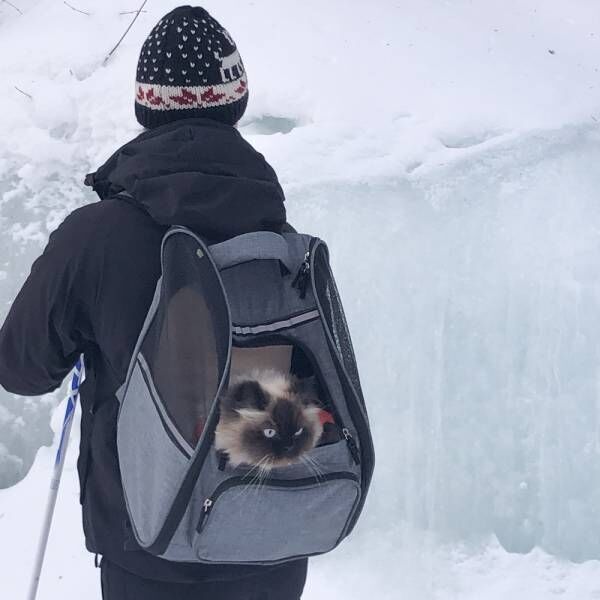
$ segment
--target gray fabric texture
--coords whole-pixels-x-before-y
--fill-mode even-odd
[[[144,546],[153,542],[163,524],[176,492],[188,467],[189,461],[173,443],[165,430],[145,382],[138,362],[136,361],[128,386],[125,400],[121,406],[117,431],[117,444],[125,498],[136,538]]]
[[[225,269],[231,266],[253,260],[264,259],[279,259],[291,272],[292,266],[286,240],[280,235],[273,232],[266,232],[262,231],[244,234],[227,241],[210,246],[210,254],[220,269]]]
[[[230,488],[217,498],[196,540],[195,548],[198,558],[217,562],[232,563],[247,561],[249,557],[255,562],[267,562],[280,560],[282,556],[291,557],[328,551],[335,547],[344,530],[346,523],[360,492],[358,483],[349,479],[338,479],[300,487],[278,487],[266,484],[258,490],[243,484]]]

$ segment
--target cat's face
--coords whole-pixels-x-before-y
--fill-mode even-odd
[[[323,431],[319,416],[318,400],[312,383],[282,374],[264,370],[242,378],[232,384],[221,402],[221,417],[216,429],[215,444],[218,450],[226,451],[233,466],[240,464],[257,465],[266,470],[274,467],[285,466],[301,460],[303,454],[314,448]]]

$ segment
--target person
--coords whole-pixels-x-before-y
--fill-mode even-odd
[[[166,14],[151,31],[140,52],[135,89],[135,115],[145,131],[117,151],[103,166],[85,179],[101,198],[72,212],[51,236],[43,254],[34,262],[30,274],[11,307],[0,333],[0,384],[10,392],[22,395],[43,395],[57,388],[83,352],[87,376],[81,388],[82,421],[78,466],[86,548],[101,556],[101,579],[104,600],[294,600],[301,597],[308,563],[303,559],[272,566],[196,564],[170,562],[142,551],[135,541],[125,507],[116,448],[116,422],[119,405],[115,393],[125,379],[128,364],[160,274],[160,244],[169,225],[185,225],[211,243],[258,230],[281,232],[288,229],[282,188],[267,161],[244,140],[235,126],[245,112],[249,93],[244,65],[233,39],[224,28],[201,7],[182,6]]]

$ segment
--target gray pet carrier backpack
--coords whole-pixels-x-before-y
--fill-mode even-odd
[[[140,547],[167,560],[188,562],[268,564],[331,551],[350,532],[361,513],[373,471],[374,453],[354,355],[340,300],[330,269],[326,243],[304,234],[248,233],[211,246],[187,228],[173,227],[164,236],[161,251],[162,274],[132,357],[126,380],[117,393],[120,404],[117,429],[117,442],[121,476],[131,528]],[[298,377],[316,376],[320,400],[332,416],[333,435],[308,453],[308,461],[272,469],[259,486],[250,466],[232,466],[213,448],[214,433],[219,417],[219,397],[227,388],[231,370],[272,355],[284,356],[286,368]]]

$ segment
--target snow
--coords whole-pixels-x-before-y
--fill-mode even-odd
[[[327,1],[307,0],[300,5],[269,0],[213,0],[204,4],[235,38],[248,71],[251,100],[240,130],[276,168],[287,194],[290,222],[327,239],[353,334],[375,436],[378,462],[373,489],[357,531],[335,553],[312,561],[305,598],[407,598],[422,600],[525,598],[600,599],[600,482],[599,319],[600,181],[600,8],[595,0],[485,0]],[[101,63],[131,19],[123,2],[79,0],[70,4],[92,13],[89,17],[51,0],[12,0],[24,14],[0,2],[1,95],[0,132],[6,143],[0,155],[0,314],[5,312],[50,232],[72,208],[95,199],[81,184],[83,176],[139,131],[133,115],[133,78],[140,46],[152,26],[175,2],[150,3],[107,66]],[[53,461],[49,416],[62,395],[29,400],[0,393],[0,488],[0,531],[3,598],[23,598]],[[75,438],[65,472],[39,598],[100,598],[97,574],[83,546],[75,468]],[[56,433],[63,406],[52,416]]]

